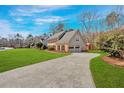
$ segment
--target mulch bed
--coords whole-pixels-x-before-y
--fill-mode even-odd
[[[51,50],[44,50],[51,53],[68,53],[66,52],[62,52]]]
[[[124,60],[119,58],[111,57],[107,56],[103,56],[105,57],[102,57],[102,61],[103,60],[109,64],[119,66],[124,67]]]

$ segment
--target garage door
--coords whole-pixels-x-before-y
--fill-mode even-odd
[[[80,52],[80,47],[78,46],[76,47],[75,48],[75,52]]]
[[[72,52],[74,52],[74,47],[69,47],[69,51]]]
[[[69,51],[72,52],[80,52],[81,51],[79,46],[75,46],[77,47],[69,47]]]

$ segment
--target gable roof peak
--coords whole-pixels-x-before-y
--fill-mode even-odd
[[[61,32],[56,33],[47,40],[49,40],[58,38],[65,33],[65,31],[61,31]]]

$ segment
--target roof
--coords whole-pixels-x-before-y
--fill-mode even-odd
[[[61,35],[65,33],[65,31],[60,31],[62,32],[59,32],[50,37],[48,40],[59,38]]]
[[[67,31],[63,37],[58,41],[56,42],[59,44],[68,43],[73,36],[74,36],[77,31],[73,31],[75,30],[71,31]]]

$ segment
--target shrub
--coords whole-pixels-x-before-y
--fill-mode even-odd
[[[42,48],[43,44],[41,42],[37,42],[39,43],[36,43],[36,47],[40,49]]]
[[[35,46],[35,43],[31,43],[30,46],[33,46],[31,47]]]
[[[116,30],[105,32],[100,33],[96,39],[97,45],[99,45],[101,50],[103,50],[110,53],[111,56],[116,57],[120,57],[121,56],[119,51],[124,51],[124,30],[120,30],[118,29]]]
[[[47,47],[46,45],[45,45],[44,44],[42,48],[43,50],[48,48]]]
[[[110,56],[115,57],[119,57],[120,59],[120,53],[119,52],[121,51],[117,50],[110,50],[109,54],[110,52]]]
[[[48,50],[55,50],[55,48],[53,47],[48,47]]]

